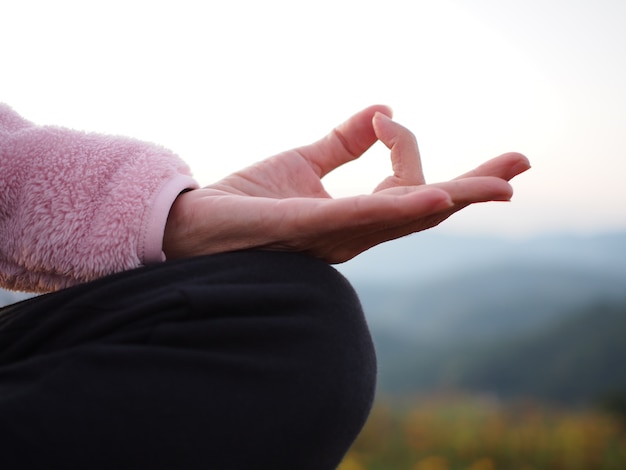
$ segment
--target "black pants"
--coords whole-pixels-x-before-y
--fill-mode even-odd
[[[327,264],[302,255],[264,252],[241,252],[189,259],[123,273],[29,300],[0,310],[0,468],[8,469],[334,469],[364,424],[374,396],[375,360],[372,343],[357,297],[347,281]]]

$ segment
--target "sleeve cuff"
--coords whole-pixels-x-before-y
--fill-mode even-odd
[[[153,203],[147,211],[142,226],[142,231],[143,235],[139,239],[138,253],[140,259],[143,264],[152,264],[165,261],[165,255],[162,248],[163,240],[167,219],[171,208],[175,200],[181,192],[187,189],[197,189],[199,186],[192,177],[178,173],[174,178],[168,180],[158,191],[153,200]]]

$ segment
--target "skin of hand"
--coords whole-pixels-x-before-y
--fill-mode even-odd
[[[163,249],[168,259],[247,249],[305,252],[331,263],[342,263],[378,244],[435,226],[456,212],[473,203],[492,201],[508,201],[513,195],[509,180],[530,168],[528,160],[519,153],[507,153],[484,163],[473,170],[450,181],[434,184],[425,184],[416,138],[410,131],[391,119],[391,109],[377,104],[357,113],[322,139],[310,145],[284,152],[237,172],[214,184],[181,194],[171,208],[165,231]],[[361,156],[378,139],[390,149],[393,174],[382,181],[372,194],[334,199],[324,189],[321,179],[334,169]]]

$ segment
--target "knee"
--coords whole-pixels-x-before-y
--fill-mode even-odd
[[[301,281],[296,281],[300,286],[300,306],[294,310],[303,326],[293,333],[299,344],[292,349],[299,355],[298,363],[302,365],[298,375],[302,378],[300,396],[303,408],[310,411],[313,420],[325,423],[324,433],[330,447],[336,444],[338,453],[346,451],[359,433],[369,414],[375,394],[376,374],[376,361],[374,348],[360,302],[354,290],[347,280],[333,268],[319,261],[305,258],[297,261],[296,270]]]
[[[264,252],[238,253],[238,265],[246,268],[238,271],[238,293],[236,302],[223,302],[239,311],[254,312],[243,317],[237,312],[237,328],[233,332],[240,338],[242,331],[256,332],[246,336],[246,346],[265,367],[264,377],[273,394],[281,397],[287,422],[295,415],[308,424],[300,428],[302,442],[317,441],[332,454],[343,455],[360,431],[366,420],[373,402],[376,380],[376,362],[373,344],[359,300],[353,288],[343,276],[328,264],[308,256],[296,254]]]
[[[228,254],[198,261],[207,275],[180,288],[189,303],[189,314],[184,317],[185,326],[176,342],[180,349],[193,348],[192,355],[203,359],[202,371],[212,371],[199,377],[207,383],[184,388],[196,390],[207,389],[215,401],[228,403],[235,392],[242,400],[236,417],[226,408],[217,420],[214,414],[207,414],[206,422],[228,421],[237,436],[245,429],[251,443],[275,439],[280,451],[270,457],[267,447],[263,451],[265,458],[292,462],[294,468],[335,468],[366,422],[374,398],[376,378],[376,362],[373,344],[359,300],[353,288],[343,276],[325,263],[304,255],[270,252],[246,252]],[[156,342],[162,334],[169,345],[180,330],[153,332],[151,339]],[[188,379],[179,377],[178,384]]]

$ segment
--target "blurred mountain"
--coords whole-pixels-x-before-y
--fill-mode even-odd
[[[494,237],[460,236],[446,234],[436,228],[374,247],[356,258],[337,267],[350,279],[358,284],[366,281],[408,284],[447,277],[452,272],[472,271],[477,268],[505,263],[534,265],[537,260],[547,264],[595,270],[620,275],[626,274],[626,232],[611,233],[587,236],[565,235],[542,236],[518,240]]]
[[[555,321],[577,306],[598,300],[626,298],[626,233],[586,237],[547,237],[521,241],[496,239],[456,237],[427,232],[377,247],[349,262],[339,266],[339,270],[351,280],[360,297],[372,328],[418,341],[439,343],[464,338],[478,339],[503,334],[519,334]]]
[[[455,381],[457,386],[477,391],[486,391],[508,397],[533,396],[552,401],[575,403],[598,400],[619,394],[626,396],[626,369],[623,364],[626,357],[626,301],[621,303],[600,302],[580,308],[560,323],[520,338],[510,343],[497,343],[481,348],[457,366],[458,374]]]
[[[375,248],[339,268],[352,282],[360,296],[377,346],[380,370],[380,388],[384,391],[412,391],[453,386],[490,389],[509,396],[524,392],[538,394],[545,398],[572,399],[591,398],[591,387],[588,394],[573,388],[571,393],[547,392],[573,386],[565,378],[575,361],[567,360],[562,373],[557,373],[550,359],[555,353],[546,345],[553,345],[564,351],[577,345],[593,352],[584,365],[592,370],[615,370],[615,361],[620,361],[618,378],[604,381],[607,389],[616,380],[626,384],[626,368],[620,366],[626,354],[597,336],[617,334],[626,340],[626,309],[621,307],[626,304],[626,232],[585,237],[567,236],[538,237],[526,240],[511,240],[449,236],[430,231]],[[596,321],[598,329],[591,344],[582,327],[575,336],[570,330],[582,308],[588,315],[582,322],[591,333]],[[530,377],[521,373],[526,365],[546,380],[545,386],[522,387]],[[592,314],[597,305],[617,313],[603,317]],[[518,380],[504,379],[508,364]],[[534,357],[533,365],[524,363],[523,357]],[[503,362],[492,362],[499,357]]]

